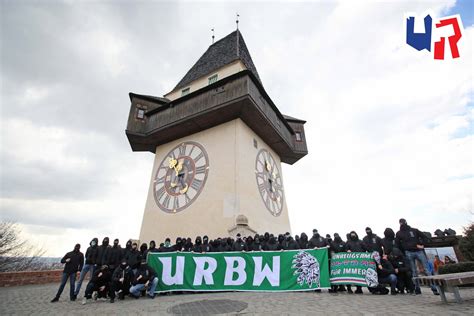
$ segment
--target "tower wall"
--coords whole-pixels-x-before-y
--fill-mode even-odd
[[[140,234],[140,240],[145,243],[154,240],[158,243],[163,242],[166,237],[170,237],[174,241],[176,237],[189,237],[193,238],[207,234],[212,239],[219,237],[229,236],[229,229],[235,225],[235,218],[240,214],[245,215],[248,219],[250,227],[260,233],[269,232],[276,234],[290,231],[290,226],[286,201],[284,197],[282,211],[279,216],[273,216],[267,209],[261,198],[257,185],[255,175],[255,161],[259,150],[266,149],[271,153],[277,163],[281,175],[282,171],[280,157],[239,118],[192,135],[184,137],[157,147]],[[192,204],[182,211],[174,214],[163,212],[156,204],[154,197],[154,179],[158,168],[161,162],[172,149],[184,141],[192,141],[200,143],[207,152],[209,160],[209,170],[206,183],[200,194]],[[257,148],[253,145],[256,140]]]

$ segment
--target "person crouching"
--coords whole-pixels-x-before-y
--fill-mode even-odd
[[[141,291],[145,289],[149,298],[155,298],[155,290],[158,283],[158,279],[154,271],[147,265],[146,260],[142,260],[140,265],[136,272],[131,284],[133,285],[129,288],[130,295],[139,299]]]
[[[82,305],[86,304],[88,300],[92,298],[94,293],[94,301],[98,298],[106,298],[109,289],[109,285],[111,280],[111,273],[107,265],[102,265],[100,269],[96,271],[91,279],[87,285],[85,292],[85,297],[83,298]]]
[[[116,295],[116,292],[118,292],[118,299],[123,300],[126,294],[128,294],[131,283],[132,277],[133,279],[133,274],[132,270],[130,266],[128,266],[127,262],[124,258],[120,264],[114,271],[112,275],[112,279],[111,283],[109,297],[110,295],[110,303],[114,303]]]

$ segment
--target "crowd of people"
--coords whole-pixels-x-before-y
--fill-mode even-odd
[[[408,225],[405,219],[399,219],[400,228],[396,234],[390,227],[385,229],[383,238],[376,235],[369,226],[365,230],[366,234],[361,240],[355,231],[348,232],[345,242],[337,232],[332,237],[328,234],[323,237],[315,228],[310,239],[304,232],[294,237],[289,233],[276,236],[268,232],[262,235],[248,236],[244,237],[237,233],[236,239],[228,237],[211,240],[206,236],[197,236],[193,243],[191,238],[177,238],[173,245],[169,237],[157,247],[153,240],[140,246],[130,240],[126,244],[125,248],[120,247],[118,238],[114,240],[113,245],[109,245],[109,238],[105,237],[99,246],[97,238],[93,238],[84,256],[80,251],[80,244],[76,245],[73,251],[67,253],[60,261],[65,264],[61,283],[56,295],[51,302],[57,302],[68,280],[70,284],[70,301],[76,301],[86,275],[90,273],[91,277],[85,289],[82,303],[86,304],[89,299],[109,299],[112,304],[116,297],[121,301],[127,296],[135,298],[143,296],[154,298],[158,280],[155,272],[146,264],[147,253],[160,252],[198,252],[267,251],[311,249],[327,247],[331,255],[341,252],[377,252],[377,273],[380,286],[368,290],[373,294],[388,294],[389,290],[385,288],[385,284],[390,286],[391,295],[406,293],[416,295],[421,293],[420,285],[416,279],[420,269],[430,276],[434,272],[430,266],[423,246],[430,240],[424,233]],[[331,286],[330,292],[346,291],[354,294],[351,286]],[[355,294],[362,294],[362,287],[356,286]],[[75,285],[76,273],[80,272],[79,281]],[[439,295],[435,287],[430,288],[435,295]],[[437,268],[443,263],[436,262]],[[417,261],[421,268],[417,269]]]

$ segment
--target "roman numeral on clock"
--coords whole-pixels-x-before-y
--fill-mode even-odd
[[[191,186],[194,190],[199,191],[200,188],[203,182],[204,181],[195,178],[192,183]]]
[[[160,200],[165,192],[165,188],[163,185],[160,189],[159,188],[157,192],[156,190],[156,196],[158,201]]]
[[[179,149],[179,155],[180,157],[185,155],[186,150],[186,146],[184,144],[180,146]]]
[[[163,206],[169,209],[169,205],[170,199],[171,199],[169,195],[166,195],[166,196],[163,202]]]
[[[196,168],[196,173],[204,173],[206,171],[207,167],[206,165],[202,165],[204,166],[200,166]]]

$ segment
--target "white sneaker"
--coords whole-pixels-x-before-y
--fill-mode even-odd
[[[87,299],[84,297],[82,301],[82,305],[85,305],[87,303]]]
[[[93,298],[95,302],[96,301],[98,297],[98,292],[94,292],[93,294]]]

